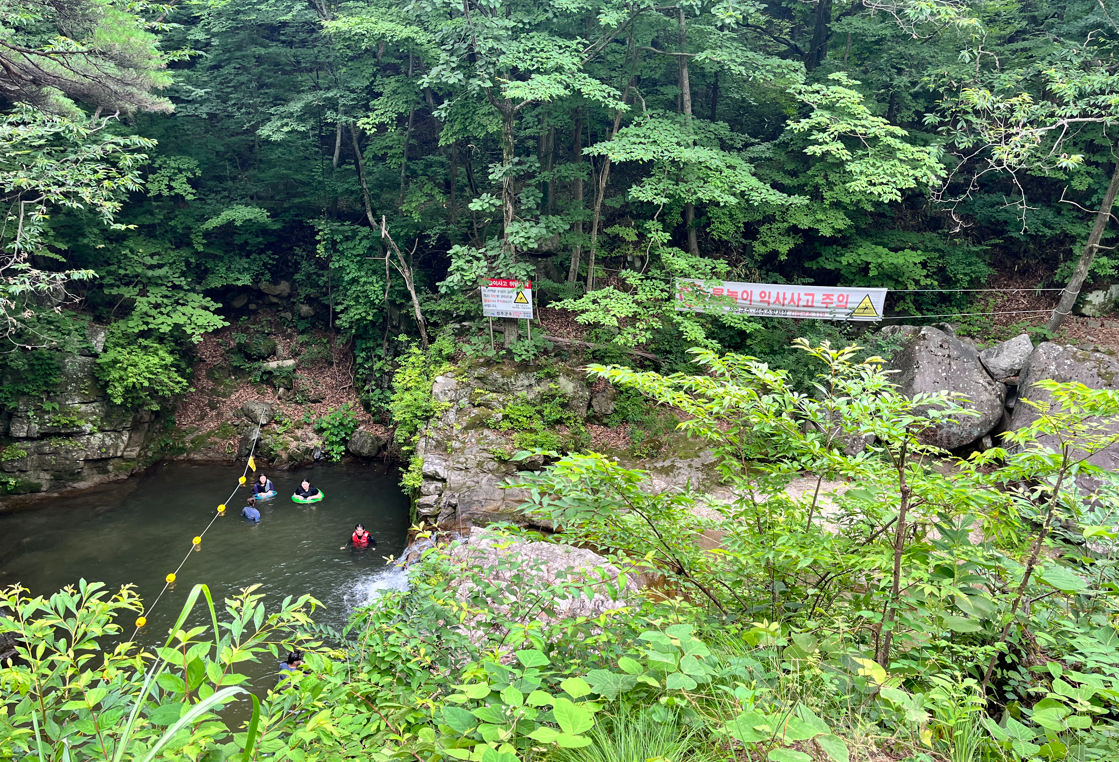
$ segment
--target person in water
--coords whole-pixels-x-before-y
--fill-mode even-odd
[[[254,495],[259,495],[268,493],[273,491],[274,489],[273,483],[262,473],[259,477],[258,481],[253,484],[253,491]]]
[[[354,548],[359,549],[363,549],[371,546],[376,549],[376,541],[364,527],[362,524],[358,523],[356,526],[351,538]]]
[[[304,498],[308,498],[313,497],[319,494],[319,490],[311,485],[307,479],[304,479],[299,487],[295,491],[295,495]]]
[[[247,504],[243,509],[241,515],[248,521],[252,523],[259,523],[260,519],[260,512],[255,506],[256,501],[254,497],[248,497]]]
[[[302,652],[297,651],[291,651],[284,661],[280,663],[279,674],[281,680],[290,677],[292,673],[301,672],[301,668],[304,664]]]

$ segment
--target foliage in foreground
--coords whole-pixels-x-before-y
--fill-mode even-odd
[[[142,656],[131,644],[94,657],[92,637],[115,634],[111,618],[137,606],[128,589],[110,603],[87,586],[46,601],[8,590],[6,606],[19,614],[0,628],[27,636],[21,663],[3,668],[0,744],[32,760],[144,759],[161,739],[163,759],[350,759],[487,762],[644,762],[635,750],[660,748],[672,760],[850,761],[881,749],[907,760],[1110,760],[1119,755],[1119,699],[1112,492],[1087,456],[1116,442],[1119,393],[1051,383],[1035,423],[1010,435],[1014,447],[936,469],[920,432],[961,413],[948,394],[909,400],[898,395],[876,363],[825,347],[806,347],[829,367],[813,397],[797,393],[784,375],[748,358],[697,353],[704,375],[666,377],[607,367],[594,371],[688,412],[687,428],[713,445],[737,499],[700,510],[691,491],[653,496],[642,474],[593,454],[573,455],[523,481],[533,496],[525,510],[562,528],[546,539],[509,526],[489,529],[500,553],[495,568],[480,568],[458,544],[430,548],[412,569],[410,590],[386,593],[338,634],[312,624],[301,600],[268,618],[251,591],[227,604],[229,620],[183,629],[184,612],[167,647]],[[243,681],[232,666],[282,644],[303,642],[308,650],[308,670],[259,702],[245,728],[228,729],[197,707]],[[596,547],[611,564],[546,579],[538,561],[511,544],[533,539]],[[849,480],[843,494],[784,489],[807,470],[821,478]]]

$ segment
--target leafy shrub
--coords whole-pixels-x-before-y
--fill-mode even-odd
[[[33,399],[40,399],[55,389],[61,378],[61,370],[57,353],[41,349],[26,351],[17,351],[4,355],[0,372],[3,381],[0,385],[0,407],[9,408],[14,406],[20,397],[27,396]]]
[[[0,462],[10,462],[27,456],[28,452],[17,445],[9,445],[0,452]]]
[[[162,400],[184,392],[189,388],[189,382],[184,376],[183,363],[169,347],[154,340],[131,336],[122,331],[111,330],[104,351],[97,363],[97,375],[106,386],[106,392],[114,404],[135,407],[143,407],[154,410],[158,409]]]
[[[426,353],[417,346],[411,346],[401,359],[393,378],[393,388],[388,410],[396,427],[395,438],[403,454],[410,455],[414,450],[420,432],[427,422],[445,409],[445,405],[437,404],[432,396],[432,385],[436,377],[449,371],[454,367],[446,361],[454,352],[454,346],[449,336],[439,336]]]
[[[348,441],[358,427],[358,420],[350,404],[346,403],[340,407],[331,409],[326,415],[318,419],[314,424],[315,431],[323,435],[323,450],[331,461],[339,461],[344,454]]]

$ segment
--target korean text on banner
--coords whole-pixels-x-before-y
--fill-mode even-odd
[[[887,288],[850,288],[727,282],[715,283],[692,279],[676,279],[677,310],[701,312],[730,312],[755,316],[852,321],[877,321],[882,319]]]
[[[492,317],[525,319],[529,320],[533,319],[533,303],[531,287],[531,281],[524,281],[501,279],[489,279],[488,286],[482,287],[483,313],[484,317]]]

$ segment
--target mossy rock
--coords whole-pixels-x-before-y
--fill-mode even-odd
[[[19,480],[17,479],[7,485],[5,490],[6,494],[15,495],[30,494],[42,492],[44,487],[42,482],[27,480]]]
[[[264,360],[274,355],[277,348],[277,344],[275,339],[262,335],[258,335],[237,344],[238,350],[247,358],[253,360]]]

